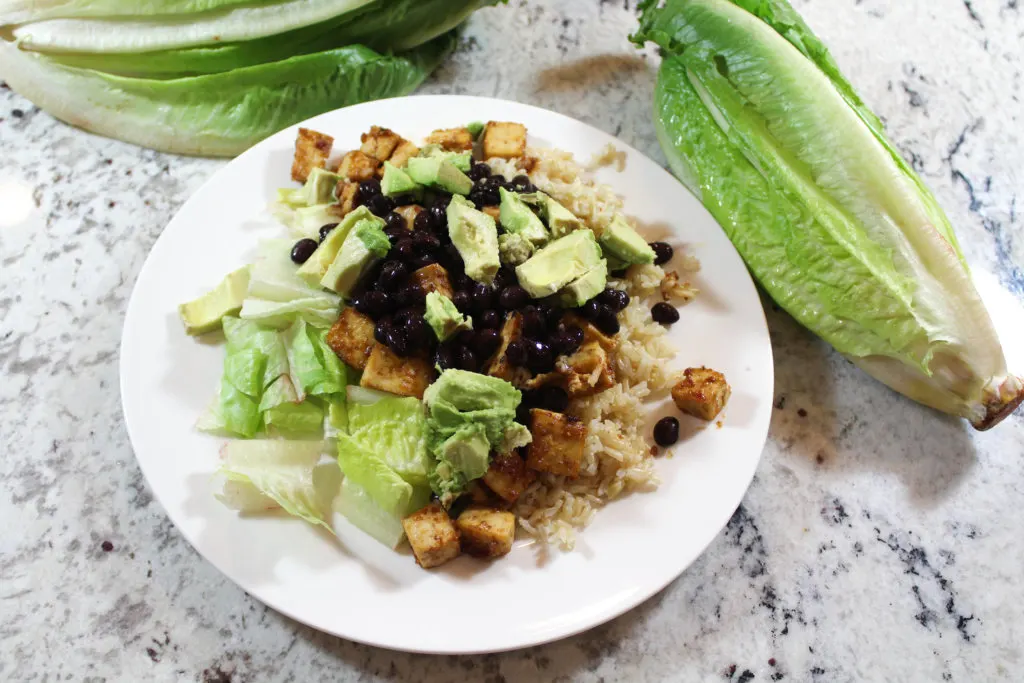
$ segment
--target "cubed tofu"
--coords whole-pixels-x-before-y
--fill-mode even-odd
[[[455,524],[461,538],[461,547],[463,551],[472,556],[480,558],[497,558],[505,555],[511,550],[515,534],[515,515],[510,512],[491,508],[471,507],[459,515]]]
[[[580,419],[571,416],[541,409],[530,409],[531,420],[530,431],[534,439],[528,447],[527,466],[538,471],[575,478],[579,475],[583,460],[587,429]]]
[[[415,145],[407,140],[403,140],[394,151],[388,161],[395,166],[401,168],[405,166],[409,159],[419,154],[419,148]]]
[[[358,183],[344,180],[339,182],[336,191],[341,213],[343,215],[347,214],[355,208],[356,195],[358,190]]]
[[[498,122],[490,121],[484,130],[482,147],[484,159],[497,157],[509,159],[523,156],[526,150],[527,130],[522,124],[509,122]]]
[[[318,167],[323,168],[325,167],[333,145],[333,137],[305,128],[299,128],[295,146],[295,150],[291,174],[292,179],[298,182],[305,183],[311,170]]]
[[[422,397],[425,390],[433,378],[434,370],[427,360],[417,357],[402,358],[396,355],[385,345],[375,342],[368,359],[360,381],[360,386],[379,390],[402,396]]]
[[[517,453],[505,453],[495,455],[492,459],[488,470],[483,477],[483,481],[492,492],[508,503],[514,503],[536,478],[535,472],[528,468],[524,460]]]
[[[519,312],[511,314],[506,320],[500,332],[501,342],[499,347],[490,360],[487,366],[487,374],[510,382],[515,374],[515,369],[505,356],[509,343],[521,336],[522,324],[522,316]]]
[[[585,397],[604,391],[614,386],[616,379],[615,371],[608,353],[596,340],[585,343],[571,355],[559,359],[556,365],[556,372],[564,378],[564,387],[571,398]]]
[[[473,143],[473,137],[469,130],[464,128],[443,129],[439,129],[432,132],[426,139],[427,144],[439,144],[443,149],[451,151],[467,151],[472,149]]]
[[[414,204],[397,207],[394,211],[404,218],[406,230],[414,230],[414,222],[419,213],[425,210],[422,206]]]
[[[389,129],[376,126],[372,126],[368,133],[364,133],[361,137],[361,146],[360,151],[380,161],[384,161],[390,159],[394,151],[403,140],[403,138]]]
[[[344,155],[339,166],[338,173],[344,176],[350,180],[357,183],[373,178],[381,164],[381,162],[373,157],[366,154],[359,150],[353,150]]]
[[[458,556],[460,552],[460,536],[455,524],[439,503],[435,502],[404,518],[402,524],[418,564],[424,568],[436,567]]]
[[[431,292],[436,292],[451,299],[454,293],[447,271],[439,264],[434,263],[423,267],[413,272],[410,276],[410,283],[418,287],[425,295]]]
[[[495,221],[499,221],[500,211],[500,206],[485,206],[480,210],[484,213],[492,217]]]
[[[731,389],[722,373],[705,367],[685,369],[682,379],[671,389],[672,398],[679,409],[688,414],[709,421],[713,420],[726,404],[731,393]]]
[[[360,371],[365,369],[373,347],[375,343],[374,334],[374,321],[351,307],[347,307],[342,310],[339,318],[326,334],[326,343],[344,363]]]

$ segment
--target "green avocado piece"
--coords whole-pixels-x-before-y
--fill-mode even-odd
[[[646,264],[653,263],[655,259],[654,251],[621,214],[616,214],[610,223],[605,229],[600,238],[600,245],[606,253],[620,260],[633,264]]]
[[[462,172],[467,173],[470,169],[472,165],[472,154],[470,151],[460,152],[445,150],[438,144],[427,144],[419,152],[418,157],[433,158],[450,161],[449,162]]]
[[[607,282],[607,265],[603,259],[600,264],[592,268],[558,292],[557,297],[564,307],[579,307],[603,291]]]
[[[501,197],[499,219],[506,233],[517,234],[528,240],[535,246],[539,246],[548,240],[548,233],[540,219],[530,208],[517,193],[510,192],[503,187],[498,190]]]
[[[474,140],[477,140],[485,129],[485,124],[480,121],[473,121],[466,125],[466,129],[470,132]]]
[[[439,157],[412,157],[408,162],[405,170],[411,179],[421,185],[439,188],[453,194],[462,195],[468,194],[473,186],[473,181],[461,171],[449,160]]]
[[[361,206],[347,214],[327,236],[305,263],[297,269],[297,274],[311,286],[317,287],[339,252],[346,238],[353,227],[362,220],[374,219],[380,221],[365,206]]]
[[[484,427],[478,424],[469,424],[459,428],[441,445],[439,455],[441,459],[449,462],[453,470],[460,471],[468,482],[481,477],[488,471],[490,446]]]
[[[444,341],[460,331],[473,329],[472,320],[462,314],[448,297],[437,292],[429,292],[426,297],[424,318],[433,330],[439,341]]]
[[[421,188],[405,171],[403,171],[386,160],[383,165],[384,171],[381,183],[381,192],[386,196],[393,196],[413,192]]]
[[[544,211],[551,234],[555,237],[561,237],[585,227],[584,222],[558,202],[549,196],[545,195]]]
[[[454,194],[447,208],[447,215],[449,235],[465,264],[465,273],[474,280],[486,284],[491,284],[500,266],[497,230],[495,220],[490,216],[476,209],[472,202],[459,195]]]
[[[371,219],[362,219],[350,231],[337,255],[320,282],[323,287],[330,289],[347,298],[360,277],[376,260],[385,257],[390,247],[390,243],[383,231],[385,222],[374,215]]]
[[[499,246],[499,251],[501,262],[506,265],[517,266],[523,263],[532,256],[536,249],[532,243],[520,234],[508,233],[504,233],[498,236]]]
[[[579,278],[598,265],[605,266],[600,249],[592,231],[585,229],[575,231],[546,245],[525,262],[516,268],[516,273],[521,286],[534,298],[540,298],[552,295]]]
[[[319,167],[315,167],[310,172],[305,183],[301,188],[291,189],[283,189],[278,192],[279,200],[292,208],[310,207],[319,204],[329,203],[335,200],[334,193],[338,182],[342,180],[342,176]]]
[[[207,333],[221,328],[224,316],[236,316],[240,311],[247,292],[250,274],[247,266],[230,273],[212,290],[194,300],[179,306],[179,313],[187,334],[195,336]]]

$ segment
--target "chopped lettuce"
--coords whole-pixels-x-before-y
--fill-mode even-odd
[[[338,451],[338,461],[344,475],[362,487],[381,508],[389,514],[403,516],[413,511],[411,504],[420,499],[413,485],[406,481],[386,463],[382,456],[346,434],[338,434],[336,438]]]
[[[284,302],[269,301],[261,299],[245,299],[239,316],[243,319],[257,322],[271,327],[283,329],[291,324],[296,318],[305,320],[312,324],[327,327],[337,320],[339,312],[338,304],[319,297],[310,297]]]
[[[404,479],[414,485],[421,485],[427,483],[427,476],[432,466],[432,460],[427,451],[426,442],[425,417],[422,403],[416,398],[388,396],[372,403],[356,403],[349,406],[348,421],[348,430],[350,437],[368,449],[378,453],[385,463]]]
[[[295,241],[284,239],[268,239],[260,241],[257,258],[249,268],[250,272],[247,295],[248,299],[260,299],[276,302],[288,302],[298,299],[320,298],[336,307],[340,306],[340,297],[317,287],[312,287],[298,275],[298,266],[290,259],[290,253]]]
[[[397,547],[405,537],[401,517],[384,510],[363,487],[347,476],[342,482],[339,495],[333,508],[354,525],[367,533],[382,544],[392,548]]]

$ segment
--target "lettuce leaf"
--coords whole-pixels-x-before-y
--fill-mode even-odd
[[[432,460],[427,451],[425,417],[422,402],[412,397],[401,398],[390,396],[368,404],[352,403],[348,409],[348,432],[353,440],[380,455],[384,462],[402,478],[415,486],[427,484],[427,475],[432,468]]]

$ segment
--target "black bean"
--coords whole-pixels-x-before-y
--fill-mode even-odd
[[[438,348],[434,356],[434,363],[443,370],[456,367],[457,363],[457,356],[455,347],[449,344],[441,344]]]
[[[554,356],[549,345],[544,342],[537,340],[531,340],[526,343],[527,367],[532,371],[536,373],[543,373],[551,371],[554,365]]]
[[[606,335],[613,335],[619,332],[620,325],[615,312],[606,306],[600,306],[600,310],[594,322],[597,328]]]
[[[478,362],[476,353],[468,347],[462,346],[459,351],[458,358],[458,365],[459,369],[475,372],[478,368]]]
[[[392,292],[397,290],[404,284],[409,272],[409,266],[402,262],[396,260],[386,262],[383,267],[377,282],[378,287],[383,291]]]
[[[437,263],[437,257],[432,254],[424,254],[417,257],[410,262],[412,269],[415,270]]]
[[[521,402],[516,411],[516,419],[519,423],[527,426],[531,424],[531,416],[530,414],[531,406]]]
[[[420,286],[416,284],[411,284],[402,290],[404,297],[407,306],[414,306],[418,307],[423,306],[425,300],[426,294]]]
[[[601,310],[601,304],[595,299],[590,299],[580,310],[580,314],[585,318],[589,320],[596,320]]]
[[[414,196],[411,194],[406,193],[406,194],[395,195],[391,197],[392,200],[396,206],[406,206],[414,204],[416,200]]]
[[[368,179],[370,180],[363,181],[359,184],[357,192],[357,198],[361,204],[365,204],[373,197],[381,194],[381,188],[380,181],[375,178]]]
[[[336,227],[337,227],[338,223],[330,223],[322,226],[319,230],[319,238],[321,242],[325,239],[330,232]]]
[[[385,317],[377,321],[374,330],[374,337],[376,341],[382,344],[387,344],[388,334],[390,332],[392,325],[392,319]]]
[[[504,288],[499,295],[499,302],[501,306],[507,310],[516,310],[521,308],[527,304],[529,300],[529,296],[525,289],[517,285],[513,285]]]
[[[652,307],[651,314],[654,321],[666,325],[670,325],[678,321],[680,317],[679,311],[666,302],[659,302]]]
[[[494,290],[489,286],[482,283],[478,283],[473,287],[472,294],[472,306],[475,311],[482,312],[493,307],[494,299]]]
[[[476,350],[481,358],[489,358],[497,349],[502,341],[499,334],[495,329],[481,329],[476,331],[474,345]]]
[[[426,254],[434,251],[440,247],[440,242],[437,236],[427,231],[413,232],[413,240],[415,245],[421,254]]]
[[[414,243],[410,238],[399,240],[395,247],[392,256],[396,256],[402,260],[408,262],[416,258],[417,254]]]
[[[566,391],[560,387],[556,386],[547,386],[540,390],[540,404],[544,409],[555,412],[564,413],[568,406],[569,399]]]
[[[405,324],[405,333],[411,344],[415,347],[422,347],[430,343],[430,339],[433,335],[433,331],[429,328],[422,315],[417,312],[414,316],[409,319]]]
[[[301,264],[305,263],[311,257],[318,247],[317,241],[309,238],[304,238],[295,243],[291,251],[291,259],[294,263]]]
[[[429,210],[431,216],[436,226],[447,226],[447,217],[446,208],[438,204],[434,204]]]
[[[392,303],[389,296],[385,293],[381,291],[374,290],[365,293],[361,298],[365,310],[360,311],[373,318],[381,316],[388,312],[392,307]]]
[[[395,230],[407,231],[407,227],[405,219],[399,214],[393,211],[385,215],[384,219],[386,227]]]
[[[665,447],[673,445],[678,441],[679,435],[679,422],[677,418],[673,417],[665,417],[658,421],[653,430],[654,439],[658,445]]]
[[[503,324],[502,316],[500,313],[494,310],[488,310],[479,315],[479,327],[486,329],[497,329]]]
[[[473,163],[467,175],[475,182],[491,176],[492,172],[490,167],[484,163]]]
[[[507,266],[502,266],[496,274],[494,280],[494,285],[499,289],[503,289],[510,286],[517,285],[518,283],[514,270]]]
[[[462,291],[471,292],[476,283],[467,275],[464,273],[457,273],[451,277],[452,284],[455,290]]]
[[[436,221],[432,213],[428,210],[423,210],[416,214],[413,224],[414,231],[427,231],[436,229],[437,225]]]
[[[674,253],[673,247],[665,242],[658,241],[656,242],[649,243],[649,245],[655,253],[654,265],[661,265],[671,260]]]
[[[404,227],[395,228],[390,226],[384,228],[383,232],[388,238],[391,245],[395,245],[400,241],[408,237],[409,233]]]
[[[625,291],[614,289],[607,289],[597,296],[598,302],[617,312],[624,310],[630,301],[630,297]]]
[[[564,355],[569,355],[573,353],[582,345],[584,338],[583,330],[577,326],[566,326],[564,330],[560,330],[556,337],[554,344],[559,354]]]
[[[391,326],[386,332],[386,343],[397,355],[405,357],[411,354],[412,347],[402,328]]]
[[[530,185],[531,185],[530,180],[526,175],[521,174],[514,177],[509,184],[512,186],[511,191],[523,193],[527,192]]]
[[[457,309],[464,314],[471,313],[471,296],[465,291],[458,291],[453,294],[452,300]]]
[[[561,319],[562,315],[562,310],[544,303],[538,305],[538,309],[543,317],[546,328],[550,331],[554,331]]]
[[[535,339],[542,337],[546,331],[546,327],[544,317],[538,308],[534,306],[528,306],[521,310],[523,334],[528,338]]]
[[[526,366],[527,358],[526,342],[521,339],[516,339],[509,343],[505,354],[509,362],[515,366]]]

